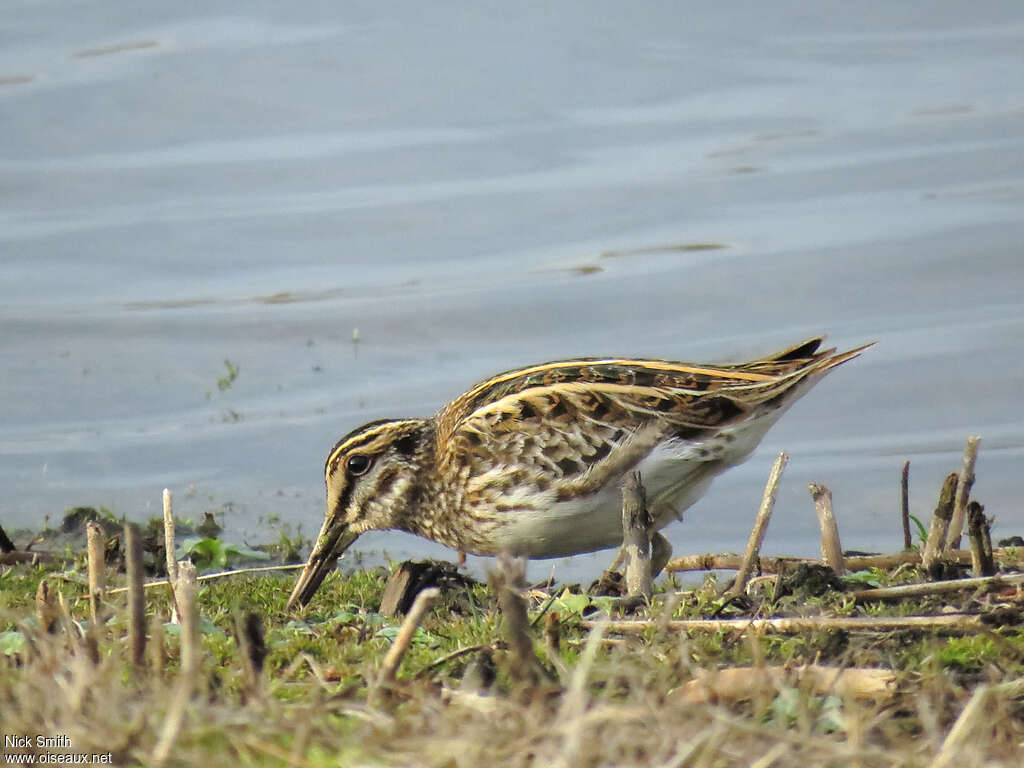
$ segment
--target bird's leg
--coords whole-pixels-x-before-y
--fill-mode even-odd
[[[666,537],[658,531],[653,531],[651,535],[651,571],[652,579],[656,578],[661,572],[667,564],[672,555],[672,546]]]
[[[465,551],[460,550],[458,553],[457,567],[461,568],[464,567],[467,561],[467,555]]]

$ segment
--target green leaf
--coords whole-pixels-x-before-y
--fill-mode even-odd
[[[230,559],[256,560],[265,561],[271,559],[267,553],[234,543],[226,544],[219,538],[188,537],[183,539],[177,550],[176,554],[179,559],[188,558],[199,568],[204,569],[215,567],[222,570],[227,568]]]
[[[800,713],[800,692],[797,688],[788,687],[780,690],[770,706],[775,720],[790,723],[795,722]]]
[[[26,644],[26,638],[20,631],[5,631],[0,633],[0,653],[10,656],[19,654],[24,648]]]
[[[909,514],[909,519],[914,523],[917,528],[920,541],[924,544],[927,542],[927,530],[919,518],[912,514]]]
[[[865,570],[846,574],[843,578],[844,582],[855,585],[864,585],[878,588],[882,586],[882,583],[878,577],[877,573],[871,570]]]
[[[195,537],[189,537],[182,540],[176,552],[176,558],[181,559],[188,558],[199,567],[217,563],[221,560],[226,561],[223,544],[219,539]]]
[[[825,697],[818,719],[818,726],[827,733],[846,732],[847,724],[843,712],[842,701],[839,697],[830,695]]]
[[[200,634],[207,634],[222,635],[222,632],[211,620],[204,616],[200,616],[199,621]],[[169,636],[180,637],[182,625],[170,622],[165,622],[163,626],[165,631]]]
[[[563,614],[582,615],[584,611],[592,605],[592,599],[588,595],[580,593],[572,593],[566,588],[556,599],[552,605],[552,609],[556,610]]]
[[[249,548],[243,545],[233,544],[229,544],[224,547],[224,552],[229,556],[233,556],[248,559],[265,561],[270,559],[270,555],[266,552]]]

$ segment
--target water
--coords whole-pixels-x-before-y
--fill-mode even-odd
[[[784,448],[791,456],[764,550],[792,555],[817,551],[817,525],[806,483],[830,485],[845,547],[891,551],[901,546],[896,490],[903,460],[911,459],[912,512],[927,517],[945,473],[958,468],[966,435],[982,435],[975,495],[996,518],[995,537],[1023,532],[1024,343],[1024,91],[1024,9],[1009,0],[965,11],[959,2],[934,3],[926,19],[915,9],[885,3],[735,4],[500,3],[307,5],[286,9],[270,4],[13,3],[0,23],[0,443],[1,520],[6,527],[35,526],[73,505],[105,506],[136,519],[159,512],[160,489],[170,486],[185,517],[226,506],[227,535],[257,543],[270,538],[270,515],[313,534],[323,517],[322,461],[337,437],[373,417],[428,414],[481,377],[521,364],[579,355],[643,355],[709,361],[758,355],[825,331],[842,348],[877,339],[877,347],[829,376],[782,420],[748,463],[724,476],[669,534],[678,553],[742,549],[773,457]],[[360,539],[361,548],[397,557],[449,554],[414,537],[383,532]],[[535,565],[567,577],[588,577],[608,558],[604,555]],[[237,380],[221,392],[226,359],[239,368]]]

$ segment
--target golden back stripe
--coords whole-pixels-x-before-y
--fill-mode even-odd
[[[589,392],[599,392],[607,394],[637,394],[638,390],[651,390],[661,393],[665,392],[667,388],[647,387],[639,388],[634,385],[609,383],[593,383],[565,382],[556,384],[534,387],[530,388],[531,396],[543,396],[548,394],[568,391],[577,394],[583,394]],[[486,403],[459,420],[459,424],[456,429],[460,428],[466,421],[485,415],[493,411],[501,411],[505,409],[508,401],[514,402],[523,400],[522,392],[515,392],[504,396],[497,400]],[[695,395],[702,396],[707,393],[697,390],[684,390],[672,388],[672,393],[689,392]]]
[[[636,366],[658,370],[714,376],[754,382],[768,381],[779,377],[773,375],[676,364],[662,361],[617,359],[603,359],[599,360],[577,360],[549,363],[517,370],[484,381],[463,395],[459,396],[459,400],[470,399],[482,391],[497,384],[520,377],[547,370],[569,367],[585,367],[605,365]]]

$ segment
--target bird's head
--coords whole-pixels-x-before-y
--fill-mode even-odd
[[[338,557],[365,531],[401,527],[402,519],[413,510],[422,488],[421,469],[433,454],[433,439],[429,422],[422,420],[378,420],[362,426],[342,438],[329,453],[325,465],[326,493],[326,517],[307,562],[294,587],[287,606],[307,604],[326,576],[333,568]]]

